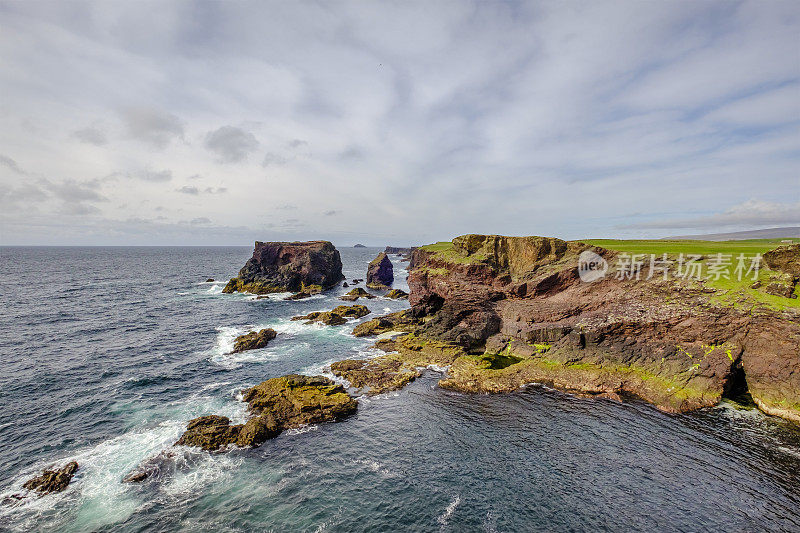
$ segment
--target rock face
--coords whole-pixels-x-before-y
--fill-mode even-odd
[[[330,288],[343,279],[340,254],[329,241],[310,241],[306,242],[256,242],[253,255],[240,271],[238,277],[231,279],[223,290],[224,293],[245,292],[260,294],[280,292],[297,292],[314,293]]]
[[[267,328],[259,331],[252,331],[244,335],[237,337],[234,342],[234,350],[230,353],[238,353],[243,351],[262,348],[267,346],[270,341],[277,337],[277,332],[273,329]]]
[[[356,327],[355,336],[406,330],[410,334],[377,344],[408,365],[449,365],[448,375],[439,385],[463,391],[486,392],[512,391],[527,383],[538,382],[579,393],[614,397],[637,396],[666,411],[681,412],[716,405],[722,397],[735,397],[747,391],[763,411],[800,422],[800,317],[796,309],[764,306],[734,306],[716,299],[714,289],[684,279],[647,278],[647,266],[641,280],[607,278],[593,283],[583,283],[577,273],[578,255],[588,248],[610,261],[615,252],[550,238],[467,235],[448,242],[422,247],[414,251],[409,279],[411,310],[374,319]]]
[[[78,463],[73,461],[68,463],[60,469],[56,470],[46,470],[40,475],[29,480],[24,483],[23,488],[35,491],[42,495],[63,491],[67,487],[78,468]]]
[[[763,256],[764,261],[770,269],[786,273],[796,277],[800,276],[800,244],[781,246],[765,253]]]
[[[386,253],[382,252],[369,263],[366,279],[368,288],[379,289],[387,289],[393,283],[393,266]]]
[[[293,317],[291,320],[295,321],[304,320],[308,323],[319,322],[328,325],[338,325],[345,324],[348,318],[360,318],[370,313],[369,309],[365,306],[361,305],[353,305],[351,306],[341,305],[327,312],[313,312],[306,315],[298,316]]]
[[[210,451],[233,445],[244,447],[257,446],[285,430],[309,424],[337,420],[355,412],[357,408],[357,401],[348,394],[342,386],[323,376],[306,376],[294,374],[267,380],[256,386],[243,392],[243,398],[249,405],[249,410],[252,416],[246,423],[233,425],[227,417],[216,415],[203,416],[190,421],[185,432],[174,445],[194,446]]]

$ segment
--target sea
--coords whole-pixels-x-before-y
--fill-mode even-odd
[[[358,413],[344,420],[290,430],[256,448],[214,453],[172,446],[192,417],[220,413],[239,423],[247,418],[242,389],[287,373],[330,375],[327,366],[335,360],[378,356],[371,340],[350,335],[355,323],[407,307],[407,302],[379,298],[363,301],[372,314],[341,326],[308,325],[290,320],[293,315],[332,309],[348,289],[340,287],[305,300],[289,301],[281,294],[258,300],[250,294],[221,294],[226,280],[235,275],[253,251],[245,247],[34,247],[2,247],[0,259],[0,531],[218,531],[222,532],[525,531],[800,531],[800,431],[785,421],[730,403],[689,414],[666,414],[645,403],[580,398],[533,383],[511,394],[461,394],[436,386],[445,369],[431,368],[403,390],[359,399]],[[17,499],[26,478],[75,460],[80,467],[68,488],[61,493]],[[264,327],[273,327],[279,335],[264,349],[230,355],[235,336]],[[346,279],[362,278],[379,248],[341,248]],[[137,485],[121,480],[144,461],[162,459],[159,473]],[[407,291],[405,264],[394,255],[396,286]]]

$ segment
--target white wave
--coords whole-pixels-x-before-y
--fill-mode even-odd
[[[206,290],[207,293],[214,294],[222,294],[223,287],[222,286],[217,284],[213,284],[210,288]]]
[[[382,463],[376,460],[372,459],[357,459],[350,462],[354,465],[361,465],[365,467],[369,470],[376,473],[388,478],[398,477],[399,474],[390,470]]]
[[[441,525],[441,530],[443,530],[448,523],[451,517],[460,503],[461,501],[459,495],[458,494],[449,504],[446,508],[444,512],[437,518],[437,522]]]
[[[309,424],[311,425],[306,425],[296,428],[292,428],[283,432],[287,435],[297,435],[309,432],[318,430],[319,426],[315,424]]]
[[[246,417],[246,405],[232,400],[232,394],[227,394],[227,399],[196,394],[183,401],[165,405],[159,417],[169,418],[156,425],[144,425],[61,458],[48,458],[21,472],[0,495],[0,498],[26,492],[20,489],[25,480],[54,465],[60,467],[70,461],[76,461],[80,467],[65,491],[44,498],[27,497],[14,506],[0,506],[0,518],[8,518],[19,531],[27,531],[56,526],[57,530],[72,531],[98,530],[124,521],[146,502],[136,486],[122,481],[125,476],[147,459],[169,450],[185,429],[188,420],[206,414],[215,413],[227,416],[235,423],[242,423]],[[233,458],[196,452],[190,468],[177,469],[175,479],[169,479],[163,489],[169,492],[189,491],[196,494],[197,486],[210,483],[219,477],[219,471],[234,468]],[[58,512],[68,507],[76,509],[74,513]],[[217,388],[226,383],[216,383]]]

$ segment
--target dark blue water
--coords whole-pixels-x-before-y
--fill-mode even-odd
[[[800,435],[793,426],[755,411],[727,407],[672,417],[643,404],[581,399],[536,386],[508,395],[463,395],[438,389],[434,370],[402,391],[360,401],[358,414],[344,421],[287,432],[259,448],[214,455],[186,449],[171,460],[172,468],[140,485],[123,484],[119,480],[142,461],[169,449],[191,417],[217,412],[241,421],[246,415],[237,395],[242,388],[288,372],[320,373],[330,361],[371,353],[370,341],[349,336],[353,324],[339,327],[307,326],[287,320],[293,315],[338,306],[342,288],[314,299],[295,302],[220,294],[223,284],[204,283],[209,276],[223,281],[235,274],[252,252],[242,248],[0,248],[0,413],[0,497],[19,492],[21,483],[42,468],[75,459],[82,466],[64,493],[0,507],[0,529],[66,531],[165,531],[206,529],[216,531],[578,531],[582,530],[699,531],[800,531]],[[280,336],[265,349],[227,356],[233,337],[254,327],[274,326]],[[346,277],[362,277],[378,249],[342,249]],[[363,302],[376,314],[401,309],[406,303],[380,299]]]

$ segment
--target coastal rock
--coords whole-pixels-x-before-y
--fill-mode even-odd
[[[371,320],[365,322],[356,326],[352,333],[354,336],[359,337],[378,335],[392,331],[410,331],[418,322],[409,309],[397,312],[393,313]]]
[[[42,495],[63,491],[69,484],[78,468],[78,462],[71,461],[60,469],[54,470],[46,470],[40,475],[29,480],[24,483],[23,488],[28,490],[32,490]]]
[[[719,301],[715,287],[679,279],[647,279],[646,270],[641,280],[608,278],[594,283],[583,283],[577,274],[578,255],[588,249],[610,261],[616,253],[580,243],[550,238],[466,235],[449,242],[421,247],[414,251],[409,277],[411,311],[403,329],[411,334],[378,345],[396,351],[401,361],[450,367],[447,375],[439,385],[467,392],[507,392],[534,381],[581,394],[641,398],[665,411],[682,412],[715,405],[724,397],[733,397],[747,391],[763,411],[800,422],[800,320],[794,308],[738,306]],[[398,329],[395,321],[381,316],[358,326],[354,334],[377,334]],[[783,261],[773,267],[791,268],[791,261]]]
[[[212,278],[208,278],[206,281],[208,283],[216,281]]]
[[[380,357],[369,360],[344,360],[331,364],[331,371],[334,375],[344,378],[354,387],[361,390],[366,389],[369,396],[399,389],[415,379],[420,373],[416,368],[406,365],[399,359],[388,357]]]
[[[267,328],[259,331],[252,331],[236,338],[234,342],[234,350],[230,353],[238,353],[243,351],[262,348],[267,346],[269,342],[277,337],[277,332],[271,328]]]
[[[175,444],[196,447],[209,451],[215,451],[233,445],[241,447],[255,447],[276,436],[284,430],[310,424],[337,420],[355,412],[357,408],[357,401],[348,394],[342,386],[323,376],[292,375],[267,380],[256,386],[243,391],[243,400],[248,403],[251,418],[244,424],[231,424],[227,417],[216,415],[203,416],[190,421],[185,432]]]
[[[354,248],[366,248],[366,246],[362,244],[358,243],[354,245]]]
[[[343,279],[340,254],[329,241],[310,241],[308,242],[256,242],[253,255],[241,270],[236,278],[232,278],[222,291],[226,293],[243,292],[262,294],[281,292],[297,292],[314,293],[330,288]]]
[[[361,288],[355,288],[350,290],[347,294],[340,296],[340,300],[351,301],[355,301],[359,298],[373,299],[376,297],[365,290]]]
[[[380,290],[388,289],[393,281],[393,266],[387,255],[382,251],[378,256],[369,263],[366,280],[367,287]]]
[[[327,312],[312,312],[306,315],[291,317],[293,321],[305,320],[308,323],[319,322],[328,325],[340,325],[346,323],[348,318],[360,318],[370,313],[369,309],[365,306],[361,305],[353,305],[351,306],[341,305]]]
[[[391,289],[385,296],[386,298],[395,299],[407,299],[409,295],[404,291],[400,289]]]
[[[778,247],[763,254],[764,261],[769,268],[773,270],[786,273],[796,277],[800,276],[800,244],[792,244]]]
[[[342,285],[343,288],[348,288],[349,286],[350,285],[346,282],[343,282]]]

